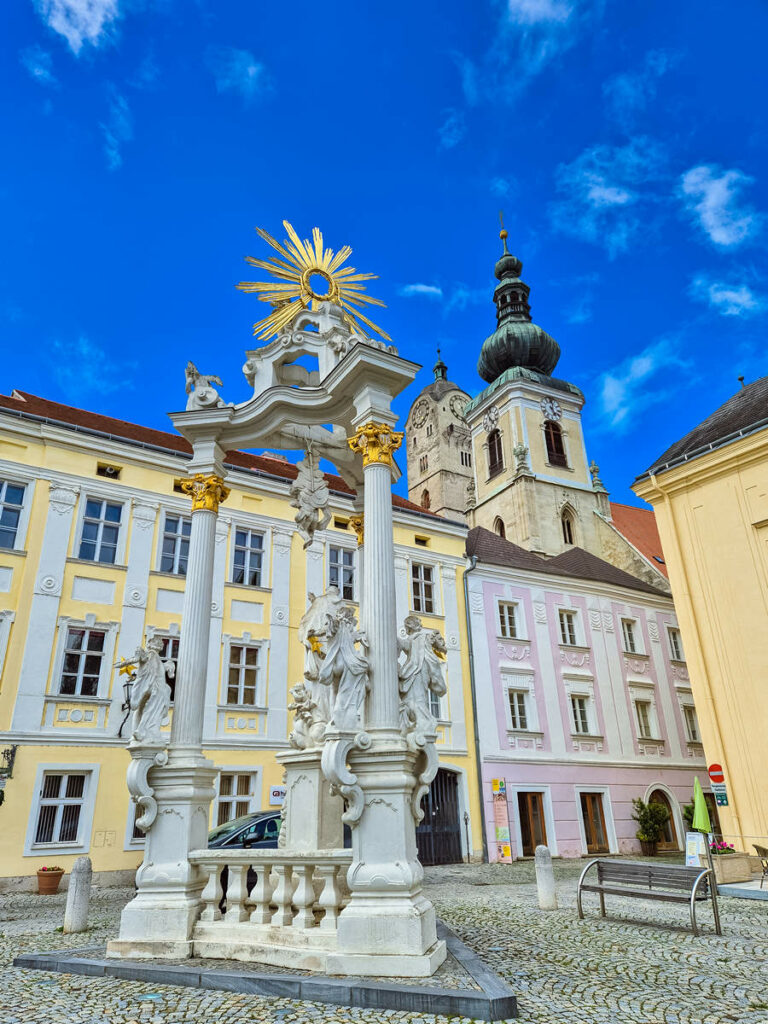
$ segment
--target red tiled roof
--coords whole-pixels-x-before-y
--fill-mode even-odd
[[[161,448],[190,457],[192,448],[181,435],[146,427],[126,421],[55,402],[15,389],[11,396],[0,395],[0,411],[4,409],[26,416],[44,419],[64,425],[110,435],[121,440]],[[297,471],[295,464],[280,458],[233,450],[226,453],[225,462],[232,467],[288,480],[296,479]],[[395,507],[411,510],[439,520],[441,517],[393,493],[392,500]],[[355,493],[339,475],[325,473],[328,485],[334,491],[349,495]]]
[[[664,575],[668,576],[659,534],[653,510],[611,502],[611,512],[614,526],[622,535]]]

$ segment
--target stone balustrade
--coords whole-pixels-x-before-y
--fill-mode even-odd
[[[243,959],[266,959],[261,953],[267,944],[274,950],[266,962],[283,963],[280,951],[298,948],[307,951],[335,948],[337,922],[346,894],[346,872],[352,860],[352,851],[343,849],[302,852],[281,849],[192,851],[189,858],[208,878],[201,896],[203,907],[194,934],[194,955]],[[223,893],[222,874],[227,868],[225,913],[221,909]],[[249,868],[256,876],[249,891]]]

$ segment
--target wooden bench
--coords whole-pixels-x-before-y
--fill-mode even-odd
[[[712,899],[716,933],[720,936],[721,930],[716,898],[711,895],[709,869],[703,868],[597,858],[589,862],[581,873],[577,890],[577,905],[579,918],[583,920],[582,895],[585,891],[599,893],[601,914],[605,918],[605,894],[656,901],[689,904],[691,925],[694,935],[699,935],[696,920],[696,903]],[[596,881],[587,881],[586,876],[596,867]]]

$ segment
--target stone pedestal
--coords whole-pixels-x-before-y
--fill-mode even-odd
[[[277,755],[277,760],[284,766],[286,794],[280,842],[281,848],[299,851],[339,849],[343,847],[343,827],[342,822],[343,802],[340,796],[331,794],[331,787],[322,774],[321,765],[322,748],[304,750],[295,750]]]

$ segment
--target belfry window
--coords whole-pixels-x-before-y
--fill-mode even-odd
[[[506,536],[505,526],[503,521],[500,517],[496,517],[493,528],[495,533],[502,538],[505,538]]]
[[[550,465],[568,467],[562,432],[560,425],[547,419],[544,424],[545,441],[546,445],[548,461]]]
[[[502,471],[504,467],[501,435],[499,429],[494,429],[488,435],[487,443],[488,453],[488,462],[489,476],[493,477]]]
[[[424,509],[430,509],[430,496],[429,491],[425,489],[422,495],[421,504]]]
[[[563,510],[561,517],[561,524],[564,543],[570,545],[574,545],[574,519],[571,510],[567,508]]]

